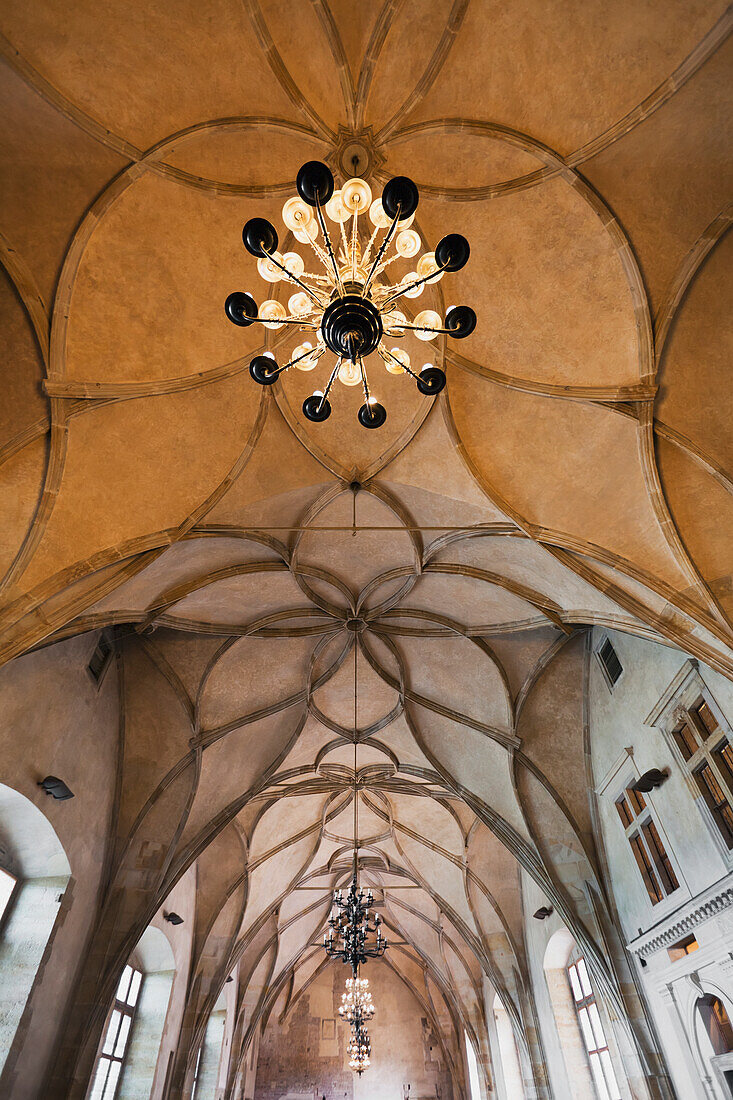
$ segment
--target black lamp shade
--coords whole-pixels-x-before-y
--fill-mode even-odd
[[[308,420],[319,423],[325,421],[331,414],[332,409],[328,400],[317,394],[313,394],[305,399],[303,403],[303,413]]]
[[[445,386],[446,382],[446,377],[444,372],[440,368],[434,367],[426,367],[420,373],[417,383],[417,387],[420,392],[427,396],[434,396],[441,392]]]
[[[414,182],[406,176],[397,176],[388,181],[384,188],[382,195],[382,206],[388,217],[393,218],[399,215],[399,221],[407,219],[416,211],[419,200],[419,192]]]
[[[230,294],[227,298],[225,304],[225,311],[228,318],[232,323],[240,327],[249,327],[257,317],[257,305],[252,296],[244,292],[238,291]]]
[[[268,220],[261,218],[251,218],[245,225],[242,231],[243,242],[248,252],[257,257],[263,257],[276,251],[278,246],[278,235],[276,229]]]
[[[317,202],[323,207],[332,197],[334,189],[334,179],[331,171],[326,164],[318,161],[310,161],[301,166],[297,176],[296,183],[297,190],[302,200],[311,206],[316,206]]]
[[[278,376],[278,368],[276,362],[268,356],[257,356],[251,361],[249,370],[251,376],[254,381],[261,385],[270,385],[274,383]]]
[[[466,238],[460,234],[453,233],[443,237],[435,248],[435,259],[439,267],[449,272],[455,272],[461,269],[466,263],[470,255],[470,247]]]
[[[445,327],[449,330],[450,334],[456,338],[464,338],[470,335],[474,331],[476,324],[476,315],[474,310],[470,306],[461,305],[453,308],[448,311],[445,320]]]
[[[377,402],[363,404],[358,411],[358,419],[360,424],[365,427],[372,429],[380,427],[385,423],[387,416],[386,408]]]

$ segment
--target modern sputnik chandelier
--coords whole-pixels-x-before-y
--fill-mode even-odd
[[[474,310],[464,304],[449,308],[443,320],[435,310],[425,309],[410,320],[395,306],[401,297],[418,298],[427,284],[439,281],[445,272],[459,271],[469,259],[469,243],[459,234],[444,235],[433,252],[423,253],[410,271],[390,283],[388,270],[395,261],[413,261],[422,248],[421,236],[411,227],[419,199],[417,186],[405,176],[391,178],[375,201],[367,181],[355,176],[335,192],[333,175],[327,165],[314,160],[300,167],[296,183],[298,195],[287,200],[283,208],[283,222],[299,243],[309,245],[323,268],[323,273],[309,274],[299,252],[279,253],[276,227],[262,217],[248,220],[242,234],[246,249],[257,258],[257,268],[265,282],[293,284],[287,308],[279,301],[270,298],[258,307],[250,293],[233,292],[224,305],[229,320],[243,328],[258,322],[275,331],[288,325],[310,337],[298,345],[287,362],[279,366],[271,354],[258,355],[250,362],[250,374],[258,384],[269,385],[290,368],[312,371],[327,352],[334,354],[324,389],[315,391],[303,402],[303,413],[309,421],[324,422],[332,412],[329,398],[336,380],[348,387],[360,385],[365,399],[358,412],[359,422],[368,429],[382,426],[388,414],[372,390],[365,360],[376,351],[388,373],[413,377],[421,394],[434,397],[445,387],[444,371],[429,362],[416,372],[404,347],[388,345],[410,333],[427,342],[444,333],[460,339],[469,336],[477,324]],[[368,214],[372,226],[368,241],[359,236],[359,216]],[[332,241],[324,214],[339,227]]]
[[[347,1052],[350,1057],[349,1066],[360,1076],[370,1064],[371,1044],[366,1024],[374,1017],[375,1009],[369,989],[368,979],[359,977],[359,967],[369,959],[381,957],[389,946],[381,931],[381,918],[376,914],[372,916],[373,895],[371,890],[363,891],[359,889],[358,878],[359,828],[358,821],[359,785],[357,763],[358,730],[357,717],[358,696],[357,687],[357,647],[354,639],[354,779],[353,802],[353,858],[351,883],[345,895],[341,889],[336,889],[333,894],[332,910],[328,920],[328,929],[324,935],[324,949],[330,958],[339,959],[351,967],[352,977],[347,980],[339,1011],[340,1016],[349,1023],[351,1031]]]

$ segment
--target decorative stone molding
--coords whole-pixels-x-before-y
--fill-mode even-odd
[[[733,878],[728,878],[724,885],[716,884],[690,901],[684,911],[677,910],[665,921],[627,944],[627,949],[641,958],[645,958],[688,934],[695,928],[717,914],[733,906]]]

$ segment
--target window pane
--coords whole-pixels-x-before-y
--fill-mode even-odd
[[[645,799],[641,793],[628,788],[627,791],[627,795],[634,811],[637,814],[646,807]]]
[[[93,1088],[90,1096],[90,1100],[99,1100],[103,1097],[106,1080],[110,1062],[105,1057],[100,1058],[94,1080]]]
[[[580,959],[577,964],[577,968],[584,997],[588,997],[593,995],[593,991],[591,985],[586,965],[584,959]]]
[[[113,1052],[121,1017],[121,1013],[115,1009],[112,1014],[108,1028],[105,1037],[102,1053],[110,1056]]]
[[[587,1008],[580,1008],[578,1013],[584,1040],[587,1050],[591,1051],[595,1049],[595,1045],[594,1038],[588,1015]]]
[[[624,828],[631,824],[632,816],[625,798],[622,797],[615,803]]]
[[[132,979],[130,986],[130,990],[127,998],[127,1002],[130,1006],[134,1007],[137,1002],[142,976],[142,972],[135,970]]]
[[[643,823],[642,828],[659,877],[666,893],[669,894],[678,888],[679,884],[669,858],[653,821],[649,820]]]
[[[621,1100],[621,1095],[614,1071],[610,1056],[607,1050],[601,1052],[600,1056],[607,1084],[612,1100]]]
[[[673,737],[685,760],[689,760],[692,755],[697,751],[698,743],[691,728],[687,722],[686,722],[673,731]]]
[[[120,1073],[122,1067],[120,1062],[111,1062],[109,1074],[107,1079],[106,1086],[103,1096],[103,1100],[113,1100],[114,1095],[117,1083]]]
[[[609,1100],[609,1095],[604,1076],[599,1054],[594,1054],[589,1058],[599,1100]]]
[[[583,999],[582,989],[581,988],[576,966],[572,965],[568,971],[569,976],[575,1001],[577,1002]]]
[[[598,1009],[596,1002],[589,1004],[588,1009],[589,1016],[592,1027],[595,1040],[595,1046],[597,1050],[603,1048],[607,1045]]]
[[[699,722],[701,727],[708,736],[713,733],[718,729],[718,723],[707,703],[703,699],[694,709],[694,713]]]
[[[729,848],[733,848],[733,814],[722,789],[717,779],[709,765],[705,764],[693,774],[704,800],[711,811],[726,843]]]
[[[649,898],[652,904],[655,904],[662,900],[663,896],[661,889],[652,870],[649,858],[638,834],[635,834],[629,838],[632,849],[634,855],[648,893]]]
[[[716,759],[724,777],[729,783],[733,784],[733,748],[728,740],[724,740],[715,751]]]
[[[132,966],[126,965],[122,973],[116,994],[116,999],[123,1002],[126,1000],[130,982],[133,973]]]
[[[122,1058],[125,1052],[126,1045],[131,1023],[131,1017],[127,1015],[123,1015],[114,1051],[114,1056],[118,1058]]]

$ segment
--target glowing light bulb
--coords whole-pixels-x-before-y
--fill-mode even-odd
[[[338,372],[338,378],[340,382],[346,386],[357,386],[361,381],[361,371],[358,365],[353,363],[349,360],[344,360],[341,365]]]
[[[369,209],[369,217],[375,227],[380,228],[388,228],[391,224],[391,220],[384,210],[382,204],[381,198],[377,198],[372,203]]]
[[[312,209],[303,200],[298,197],[292,197],[285,202],[282,211],[283,222],[288,229],[294,232],[301,231],[315,219]]]
[[[308,352],[313,350],[313,346],[308,340],[294,348],[291,357],[292,360],[300,359],[294,364],[300,371],[309,371],[315,368],[316,364],[316,360],[306,354]],[[322,396],[322,393],[317,393],[316,396]],[[300,356],[305,356],[301,360]]]
[[[303,259],[298,253],[292,252],[284,253],[283,262],[285,267],[291,274],[297,277],[302,276],[305,269],[305,265]]]
[[[404,291],[405,297],[413,299],[418,297],[423,293],[425,286],[424,282],[419,284],[419,285],[409,290]],[[416,281],[420,278],[417,272],[414,271],[407,274],[402,281],[405,283]]]
[[[424,310],[417,314],[414,320],[414,325],[438,329],[442,327],[442,320],[439,314],[432,310]],[[415,331],[414,335],[419,339],[423,341],[429,341],[435,339],[438,334],[429,332]]]
[[[346,222],[351,215],[351,211],[345,206],[342,196],[342,190],[337,189],[333,193],[332,197],[325,206],[326,213],[331,220],[340,223]]]
[[[404,326],[407,320],[405,315],[401,311],[395,310],[383,315],[382,320],[384,331],[389,335],[397,336],[404,335]]]
[[[300,291],[292,295],[288,301],[288,311],[295,316],[304,316],[311,312],[311,300],[305,292]]]
[[[411,363],[409,353],[403,348],[397,346],[390,348],[390,353],[394,358],[388,360],[385,364],[387,371],[392,374],[397,375],[405,373],[405,367],[410,367]]]
[[[417,264],[417,272],[422,279],[436,272],[435,276],[426,280],[430,283],[434,283],[439,281],[443,276],[443,272],[438,270],[438,266],[433,252],[423,254],[420,258]]]
[[[418,233],[410,228],[402,231],[397,235],[395,243],[396,251],[404,258],[411,258],[415,256],[419,253],[422,246],[422,242]]]
[[[372,202],[372,192],[366,181],[358,177],[354,177],[346,182],[341,189],[341,201],[350,213],[362,213],[368,210]]]
[[[257,268],[260,275],[266,282],[275,283],[279,281],[283,276],[281,271],[269,257],[262,257],[257,260]],[[275,252],[273,256],[279,263],[283,264],[283,257],[279,252]]]
[[[367,399],[367,403],[371,405],[374,405],[378,403],[378,401],[376,397],[372,395],[370,395]]]
[[[265,327],[274,330],[282,328],[282,320],[287,316],[287,312],[284,306],[278,301],[270,299],[264,302],[260,306],[258,312],[259,317],[265,320]]]
[[[306,244],[310,241],[314,241],[318,237],[319,226],[315,217],[310,222],[305,225],[302,230],[298,230],[294,231],[294,237],[299,243]]]

